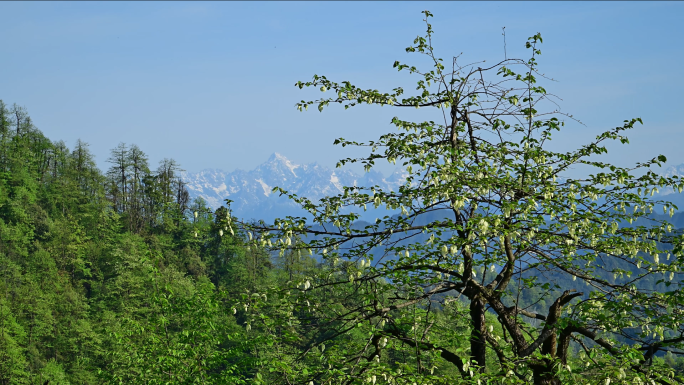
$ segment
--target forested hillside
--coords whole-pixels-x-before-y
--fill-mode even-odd
[[[244,347],[244,330],[226,305],[227,297],[258,285],[270,274],[272,263],[262,252],[246,252],[236,234],[228,229],[226,210],[211,213],[200,201],[188,202],[188,194],[178,176],[179,165],[171,159],[164,159],[155,170],[151,168],[143,151],[137,147],[120,144],[111,151],[110,168],[105,174],[98,170],[86,143],[78,142],[71,150],[62,142],[50,140],[34,126],[25,109],[0,103],[0,384],[199,383],[236,383],[252,374],[250,350]]]

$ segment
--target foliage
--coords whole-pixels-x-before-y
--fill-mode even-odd
[[[397,130],[366,144],[339,138],[336,144],[370,146],[368,157],[343,159],[339,166],[360,161],[369,170],[380,160],[402,163],[410,176],[397,192],[346,186],[343,193],[314,202],[279,190],[301,204],[311,220],[289,216],[272,224],[240,222],[230,214],[230,202],[214,211],[201,199],[190,201],[176,161],[165,158],[155,170],[140,147],[121,143],[112,149],[107,172],[100,172],[86,143],[78,141],[71,150],[63,142],[50,140],[34,126],[25,109],[0,103],[0,384],[383,384],[470,384],[649,383],[673,384],[684,382],[682,311],[682,233],[652,209],[673,213],[675,206],[648,198],[660,187],[682,188],[680,179],[658,177],[650,168],[666,160],[661,156],[627,169],[595,161],[610,141],[628,142],[624,132],[642,121],[633,118],[576,150],[555,153],[547,148],[552,136],[570,117],[559,112],[537,69],[541,36],[535,34],[526,44],[532,54],[529,60],[508,59],[486,68],[482,62],[463,67],[455,57],[448,66],[433,53],[429,11],[425,13],[428,31],[406,50],[425,55],[433,67],[426,71],[397,62],[395,68],[420,76],[415,96],[405,96],[402,87],[385,93],[318,77],[296,85],[334,91],[334,97],[300,102],[297,107],[370,104],[438,113],[444,122],[392,119]],[[358,220],[360,209],[384,206],[398,213],[369,223]],[[596,170],[583,179],[562,178],[570,167]]]
[[[178,176],[179,164],[164,158],[156,172],[151,171],[145,154],[138,147],[119,144],[112,152],[112,167],[106,175],[98,170],[86,143],[78,141],[72,151],[62,142],[50,142],[33,124],[23,108],[0,103],[0,384],[46,384],[161,383],[167,384],[212,383],[240,384],[251,376],[253,360],[249,354],[250,342],[242,339],[241,327],[233,314],[227,284],[231,274],[251,274],[250,285],[255,285],[268,274],[268,269],[243,262],[246,255],[239,232],[224,234],[220,227],[226,221],[227,209],[214,214],[201,199],[190,202],[183,183]],[[233,294],[241,291],[242,281],[237,280],[231,288]]]
[[[439,120],[416,122],[392,118],[396,130],[366,144],[341,138],[334,143],[344,146],[367,146],[372,152],[366,157],[341,159],[339,166],[360,161],[368,172],[379,160],[403,164],[409,175],[398,191],[384,191],[379,187],[345,187],[343,193],[314,202],[278,188],[273,189],[299,203],[316,226],[309,225],[303,216],[276,220],[273,226],[246,223],[253,247],[267,247],[280,252],[315,253],[324,261],[322,268],[294,281],[288,289],[260,289],[269,296],[280,295],[287,300],[279,304],[258,304],[259,294],[243,303],[259,313],[272,313],[277,327],[308,338],[291,343],[304,352],[285,367],[270,368],[281,375],[280,382],[315,383],[530,383],[541,384],[654,381],[665,384],[682,382],[672,371],[652,364],[655,353],[684,348],[684,298],[681,284],[684,238],[667,221],[650,215],[656,208],[672,215],[676,206],[648,198],[660,187],[683,188],[678,177],[664,178],[650,170],[667,160],[661,155],[628,168],[596,161],[611,140],[627,144],[626,132],[642,121],[638,117],[604,132],[578,149],[556,152],[548,148],[554,134],[574,118],[559,111],[555,98],[539,83],[546,79],[537,69],[542,37],[538,33],[526,41],[530,59],[506,59],[488,66],[484,62],[461,66],[459,56],[445,62],[433,51],[430,13],[426,11],[427,35],[418,37],[406,51],[426,56],[432,67],[426,70],[396,61],[393,67],[419,76],[415,94],[407,97],[401,87],[385,92],[357,87],[346,81],[338,83],[316,74],[310,82],[297,82],[298,88],[315,87],[334,95],[296,104],[299,111],[316,104],[320,112],[332,104],[342,104],[346,109],[364,104],[418,109]],[[384,206],[399,213],[359,227],[360,210],[368,207]],[[586,176],[578,179],[562,178],[569,169],[582,166]],[[557,283],[576,282],[569,287]]]

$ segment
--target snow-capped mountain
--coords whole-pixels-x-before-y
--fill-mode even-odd
[[[351,171],[343,169],[330,169],[315,163],[301,165],[293,163],[281,154],[273,153],[267,161],[250,171],[236,170],[231,172],[215,169],[206,169],[199,172],[184,172],[183,177],[191,197],[202,197],[212,209],[220,208],[226,198],[232,200],[231,208],[237,217],[245,219],[263,219],[267,221],[288,215],[302,216],[306,213],[285,197],[271,192],[276,185],[296,195],[314,200],[343,192],[343,186],[379,186],[384,190],[395,190],[404,182],[407,175],[405,171],[398,169],[387,178],[377,171],[372,171],[360,176]]]
[[[301,197],[306,197],[315,201],[325,196],[335,195],[343,191],[342,186],[357,186],[368,187],[377,185],[385,191],[390,190],[396,191],[400,185],[404,183],[407,176],[406,171],[398,169],[388,177],[374,170],[362,175],[343,169],[331,169],[315,163],[301,165],[293,163],[281,154],[273,153],[267,161],[250,171],[237,170],[230,172],[217,169],[206,169],[199,172],[184,172],[183,177],[192,198],[202,197],[212,209],[220,208],[226,198],[232,200],[231,208],[237,217],[245,219],[262,219],[269,221],[275,218],[289,215],[304,216],[306,213],[285,197],[271,192],[274,186],[278,186]],[[673,194],[671,189],[662,189],[656,198],[671,200],[684,210],[684,194]],[[664,176],[684,175],[684,164],[669,167],[662,172]],[[368,213],[369,218],[379,213]]]
[[[684,163],[677,165],[673,165],[666,168],[661,172],[655,172],[665,177],[670,177],[677,176],[684,179]],[[660,188],[659,192],[654,195],[660,199],[671,200],[680,201],[683,196],[679,193],[672,195],[676,192],[670,187],[664,187]],[[677,201],[673,203],[678,204]],[[684,207],[680,207],[680,211],[681,209]]]
[[[668,177],[677,176],[684,177],[684,162],[683,164],[675,165],[669,167],[665,169],[665,170],[662,174],[663,176]]]

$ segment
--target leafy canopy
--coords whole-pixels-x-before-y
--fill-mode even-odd
[[[665,384],[683,382],[670,371],[650,366],[653,356],[661,350],[678,351],[684,341],[684,300],[681,284],[684,238],[662,217],[651,213],[661,208],[671,216],[676,206],[649,198],[661,187],[683,188],[678,177],[663,178],[650,170],[666,161],[662,155],[627,168],[597,161],[611,141],[629,144],[625,133],[643,121],[637,117],[601,133],[580,148],[556,153],[548,144],[572,117],[560,111],[556,98],[539,83],[548,80],[538,70],[542,39],[540,33],[528,38],[529,59],[506,59],[486,67],[484,62],[462,65],[458,56],[446,62],[433,51],[430,12],[425,11],[426,35],[417,37],[405,51],[426,56],[433,65],[426,70],[396,61],[393,68],[418,76],[416,91],[409,95],[400,87],[388,92],[360,88],[347,81],[335,82],[317,74],[309,82],[296,82],[299,88],[315,87],[325,94],[319,99],[297,103],[298,110],[342,104],[346,109],[362,104],[421,109],[431,120],[413,122],[393,117],[394,130],[366,143],[337,138],[335,145],[370,147],[367,157],[341,159],[338,166],[359,162],[369,171],[379,161],[398,162],[407,170],[406,182],[395,191],[354,186],[344,187],[343,192],[315,202],[278,188],[273,189],[300,204],[314,224],[301,217],[278,218],[273,225],[245,224],[252,245],[284,253],[317,254],[325,267],[284,287],[258,290],[279,296],[277,303],[266,303],[256,294],[243,301],[272,324],[274,333],[300,333],[305,350],[292,365],[273,365],[271,375],[302,383],[479,383],[582,383],[612,379],[632,383],[652,381]],[[360,210],[367,210],[384,206],[398,214],[360,223]],[[579,166],[588,171],[582,179],[563,178],[565,172]]]

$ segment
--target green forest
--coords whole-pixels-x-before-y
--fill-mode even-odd
[[[150,169],[145,153],[137,147],[121,144],[111,150],[111,168],[104,173],[97,168],[86,143],[78,142],[71,150],[62,142],[52,141],[33,125],[25,109],[0,103],[0,141],[2,170],[0,186],[0,274],[2,278],[0,302],[0,384],[195,383],[237,383],[254,375],[256,362],[242,323],[227,308],[228,298],[269,280],[277,280],[279,273],[263,252],[247,253],[238,234],[222,233],[227,211],[210,212],[200,200],[191,203],[178,175],[179,164],[165,158],[154,171]]]
[[[410,175],[398,192],[352,186],[317,203],[276,188],[275,192],[300,204],[307,217],[289,217],[267,223],[232,217],[229,203],[212,211],[202,199],[191,199],[180,175],[181,165],[169,157],[153,167],[143,149],[122,143],[111,149],[107,170],[99,170],[87,144],[80,141],[71,148],[38,130],[25,108],[0,102],[0,384],[313,384],[684,384],[684,295],[681,284],[684,261],[683,233],[668,222],[677,207],[649,199],[657,188],[683,189],[678,177],[663,178],[648,169],[665,161],[661,155],[631,168],[622,168],[589,159],[606,152],[604,141],[628,142],[624,133],[642,122],[637,117],[603,133],[579,149],[553,153],[546,144],[564,122],[540,111],[547,91],[536,83],[541,34],[526,41],[532,59],[510,59],[488,68],[446,64],[432,51],[430,13],[425,11],[427,35],[418,37],[406,52],[426,55],[432,65],[425,71],[396,61],[394,68],[419,77],[416,96],[406,96],[401,87],[385,93],[317,76],[295,86],[327,92],[322,99],[300,102],[297,109],[380,105],[389,108],[438,108],[445,112],[445,123],[392,120],[395,130],[368,144],[338,139],[335,144],[372,147],[368,157],[343,159],[341,164],[360,162],[369,170],[378,161],[401,162]],[[366,223],[348,207],[366,210],[367,206],[394,209],[398,214]],[[598,169],[584,180],[556,179],[560,172],[580,163]]]

